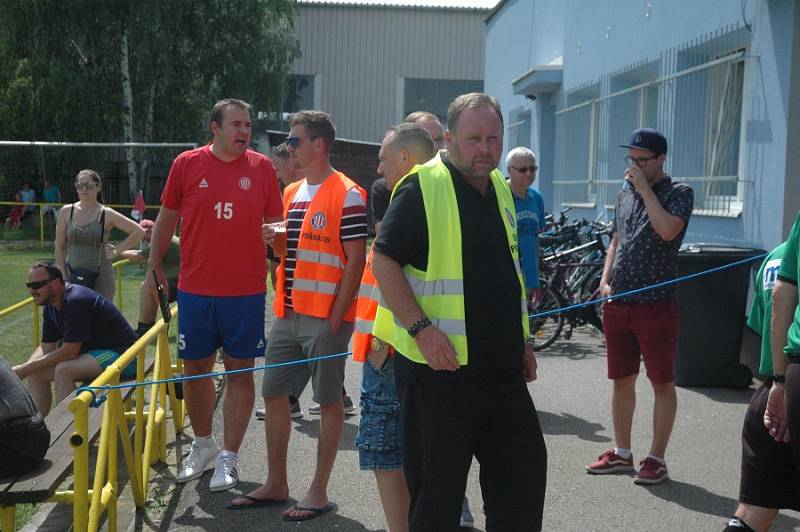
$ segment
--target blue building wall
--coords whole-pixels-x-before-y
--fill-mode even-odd
[[[684,0],[616,1],[568,0],[560,3],[547,0],[507,0],[486,22],[485,91],[501,100],[507,125],[512,110],[523,108],[531,111],[530,140],[540,168],[537,185],[543,193],[547,210],[560,210],[561,204],[554,205],[553,180],[556,137],[554,115],[556,99],[575,89],[599,83],[603,77],[632,65],[659,61],[666,50],[685,45],[715,32],[735,32],[734,38],[744,43],[745,55],[739,173],[744,178],[741,213],[734,217],[694,215],[688,228],[687,241],[711,241],[771,248],[785,238],[788,229],[782,217],[785,201],[800,209],[800,199],[786,185],[788,103],[791,97],[800,98],[800,87],[791,83],[792,48],[797,6],[792,0],[751,0],[746,2],[743,17],[741,0]],[[557,92],[536,94],[535,101],[514,93],[512,82],[536,66],[547,64],[563,56],[563,81]],[[606,209],[602,204],[573,211],[572,215],[593,218]],[[670,139],[675,144],[693,142],[692,138]],[[692,112],[705,112],[700,103]],[[628,138],[618,138],[620,144]]]

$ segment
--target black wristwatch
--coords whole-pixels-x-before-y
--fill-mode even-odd
[[[786,382],[785,375],[773,374],[770,378],[773,383],[780,383],[782,384]]]
[[[424,316],[418,320],[407,329],[408,334],[414,339],[422,330],[432,325],[432,322],[426,317]]]

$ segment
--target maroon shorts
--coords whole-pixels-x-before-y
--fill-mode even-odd
[[[674,381],[674,367],[677,349],[679,324],[677,301],[668,301],[649,303],[643,303],[619,301],[610,301],[603,305],[603,325],[607,348],[608,379],[618,379],[638,374],[641,360],[643,358],[648,378],[654,383],[666,383]]]

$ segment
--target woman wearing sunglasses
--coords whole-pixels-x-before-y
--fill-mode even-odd
[[[75,186],[78,197],[78,202],[63,207],[59,216],[56,230],[55,249],[56,262],[66,278],[71,282],[83,285],[93,289],[113,302],[115,287],[113,269],[110,261],[124,251],[134,247],[144,236],[144,230],[132,220],[102,204],[102,185],[100,175],[93,170],[85,169],[78,173],[75,180]],[[109,243],[108,238],[114,227],[129,235],[116,247]]]

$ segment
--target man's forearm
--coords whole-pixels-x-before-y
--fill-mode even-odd
[[[425,314],[417,302],[410,285],[400,265],[392,259],[375,251],[372,260],[372,268],[380,289],[382,298],[395,316],[405,327],[409,327]]]
[[[773,373],[778,374],[784,374],[786,365],[786,359],[783,348],[787,345],[787,336],[788,330],[793,320],[795,309],[798,303],[798,296],[796,287],[779,279],[774,287],[772,297],[772,313],[770,326]]]
[[[682,219],[667,212],[661,204],[652,189],[650,189],[641,194],[644,202],[648,217],[654,229],[661,239],[668,242],[674,240],[680,233],[685,223]]]
[[[330,316],[331,322],[337,325],[340,324],[346,312],[356,295],[360,285],[361,278],[363,274],[364,265],[363,261],[349,261],[345,266],[343,273],[331,311]]]
[[[601,281],[602,284],[610,284],[611,274],[613,268],[618,242],[617,234],[615,233],[607,250]]]
[[[41,347],[36,350],[42,352],[42,356],[37,357],[33,357],[28,361],[18,366],[23,374],[19,377],[22,379],[32,374],[55,366],[61,362],[75,358],[79,353],[79,343],[76,350],[76,345],[70,344],[66,344],[46,353],[43,353]]]
[[[150,242],[150,251],[148,261],[149,267],[160,269],[163,258],[171,242],[179,216],[179,211],[162,207],[157,217],[156,223],[153,229]]]

